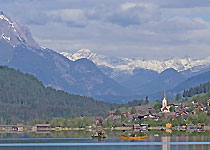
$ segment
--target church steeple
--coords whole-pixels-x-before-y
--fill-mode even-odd
[[[170,112],[169,108],[171,107],[169,106],[167,106],[167,102],[165,88],[163,92],[162,106],[161,111],[164,112]]]
[[[166,93],[164,88],[163,95],[163,99],[166,99]]]

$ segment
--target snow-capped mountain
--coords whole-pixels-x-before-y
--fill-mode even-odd
[[[205,59],[198,60],[194,60],[190,58],[176,58],[165,60],[144,60],[140,58],[128,58],[110,57],[96,54],[87,49],[82,49],[77,52],[73,54],[65,52],[61,52],[62,55],[73,61],[83,58],[86,58],[91,60],[98,66],[104,66],[112,69],[113,71],[111,77],[116,77],[118,73],[122,74],[122,73],[126,74],[131,75],[133,74],[135,69],[137,69],[141,68],[155,71],[159,73],[169,68],[172,68],[179,72],[184,71],[189,69],[193,72],[195,72],[199,71],[204,68],[210,66],[210,56]]]
[[[104,73],[108,76],[114,79],[123,86],[133,91],[137,95],[141,95],[142,97],[149,96],[153,99],[156,99],[161,96],[163,88],[172,93],[171,97],[175,96],[173,94],[177,92],[181,92],[185,88],[179,88],[178,87],[179,91],[173,92],[173,89],[186,82],[192,77],[197,77],[198,75],[197,81],[190,82],[184,87],[191,87],[196,85],[194,84],[199,84],[203,82],[209,81],[209,78],[205,76],[205,78],[200,78],[199,74],[204,74],[208,71],[210,71],[210,57],[203,59],[194,60],[190,58],[176,58],[165,60],[144,60],[140,58],[128,58],[110,57],[96,54],[87,49],[82,49],[77,52],[72,54],[65,52],[60,53],[72,61],[75,61],[82,58],[86,58],[92,60],[98,67]]]
[[[131,74],[133,70],[134,69],[128,66],[129,60],[125,58],[111,57],[100,55],[94,53],[87,49],[82,49],[77,52],[73,54],[65,52],[62,52],[60,53],[69,59],[73,61],[83,58],[86,58],[93,61],[106,75],[108,75],[113,78],[117,77],[119,74],[120,73],[127,74]],[[110,74],[106,71],[103,70],[107,70],[103,68],[105,67],[111,69],[111,73]]]
[[[22,45],[24,45],[29,48],[40,48],[38,44],[36,43],[31,34],[29,29],[26,27],[19,24],[13,19],[9,17],[2,12],[0,12],[0,40],[3,40],[10,44],[12,47],[16,47]]]
[[[72,61],[68,59],[62,55],[50,49],[46,48],[42,48],[34,41],[32,36],[28,28],[19,24],[15,21],[0,11],[0,65],[8,66],[19,70],[22,72],[31,74],[38,78],[46,86],[48,86],[74,94],[89,96],[99,99],[104,100],[122,100],[123,98],[119,99],[115,97],[124,96],[126,97],[132,95],[132,91],[122,86],[114,80],[108,77],[91,61],[85,58],[80,60]]]

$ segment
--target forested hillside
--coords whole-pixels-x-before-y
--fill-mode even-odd
[[[187,90],[184,90],[183,95],[183,97],[191,97],[197,94],[206,93],[210,92],[210,82],[206,82],[206,83],[201,84],[198,86],[191,88]]]
[[[70,118],[76,116],[106,115],[107,111],[115,108],[119,105],[96,101],[87,97],[68,94],[67,92],[56,90],[50,87],[46,87],[37,79],[33,76],[28,74],[21,73],[21,72],[14,69],[9,68],[5,66],[0,66],[0,124],[7,123],[15,123],[27,121],[35,119],[42,119],[46,120],[50,119],[54,117],[63,117]]]

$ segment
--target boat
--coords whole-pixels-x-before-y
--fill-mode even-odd
[[[122,136],[121,135],[120,140],[143,140],[147,138],[149,136],[142,136],[130,137],[126,136]]]
[[[107,137],[107,136],[104,130],[100,131],[97,131],[90,137],[95,138],[103,139]]]

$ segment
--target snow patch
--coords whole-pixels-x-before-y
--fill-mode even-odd
[[[3,20],[7,21],[8,23],[9,24],[10,24],[16,34],[18,38],[21,42],[21,43],[25,44],[24,43],[22,39],[17,32],[17,31],[13,22],[8,19],[5,15],[0,15],[0,19]]]
[[[3,19],[7,21],[8,22],[10,22],[8,18],[3,15],[0,15],[0,19],[3,20]]]
[[[6,40],[9,41],[11,40],[11,38],[6,36],[3,34],[2,33],[1,37]]]

